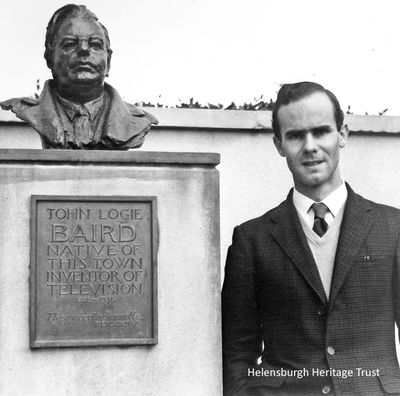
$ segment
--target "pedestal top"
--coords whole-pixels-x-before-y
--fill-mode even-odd
[[[220,154],[216,153],[173,152],[132,151],[120,151],[98,150],[85,151],[83,150],[54,150],[50,149],[46,150],[30,149],[0,149],[0,163],[34,163],[41,164],[45,163],[72,164],[74,165],[83,163],[98,164],[110,164],[128,166],[174,165],[187,166],[193,166],[214,167],[220,163]]]

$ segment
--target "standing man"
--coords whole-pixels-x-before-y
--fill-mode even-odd
[[[284,202],[261,217],[248,221],[235,229],[232,244],[228,253],[222,297],[223,317],[224,395],[320,395],[324,394],[363,395],[400,394],[400,372],[395,347],[395,322],[400,325],[400,210],[374,203],[356,194],[341,178],[338,165],[340,149],[345,146],[348,134],[347,126],[343,125],[343,113],[336,97],[322,86],[311,81],[283,85],[279,92],[273,112],[274,143],[280,155],[285,158],[294,181],[294,187]]]

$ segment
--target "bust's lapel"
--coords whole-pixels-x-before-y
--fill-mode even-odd
[[[373,222],[372,217],[369,213],[372,209],[367,201],[353,192],[353,191],[347,184],[348,195],[341,227],[335,261],[330,297],[330,301],[334,301],[338,294],[354,263],[360,249],[363,245]]]
[[[62,138],[64,134],[64,128],[57,113],[57,112],[52,95],[49,81],[46,81],[42,92],[38,100],[29,98],[25,98],[19,99],[20,104],[18,112],[14,111],[18,117],[23,120],[40,134],[42,138],[51,142],[62,143]]]
[[[275,224],[272,233],[276,241],[299,270],[310,286],[315,292],[323,303],[327,305],[327,299],[317,267],[310,248],[307,241],[295,208],[293,204],[292,195],[293,189],[289,194],[288,198],[277,209],[275,215],[272,220]]]
[[[136,106],[123,101],[115,89],[105,83],[105,90],[110,97],[111,103],[109,113],[106,120],[103,135],[106,139],[114,142],[118,145],[126,145],[126,147],[140,147],[144,141],[144,137],[150,129],[151,124],[156,124],[159,122],[147,113]]]

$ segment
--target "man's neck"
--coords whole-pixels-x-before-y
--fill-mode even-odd
[[[297,191],[311,199],[315,202],[320,202],[330,194],[342,185],[343,182],[339,175],[339,177],[332,182],[332,183],[315,186],[311,186],[297,185],[295,182],[295,187]]]
[[[61,85],[56,82],[56,86],[57,92],[61,97],[74,103],[78,103],[83,104],[94,100],[102,96],[104,89],[104,84],[92,85]]]

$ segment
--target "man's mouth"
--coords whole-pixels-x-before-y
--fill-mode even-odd
[[[304,161],[303,164],[302,162],[303,166],[310,167],[314,167],[324,162],[321,160],[311,160],[313,161],[309,160],[311,161]]]

